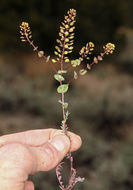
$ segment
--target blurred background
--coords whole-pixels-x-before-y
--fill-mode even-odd
[[[94,67],[86,76],[74,81],[67,95],[66,99],[69,103],[69,108],[70,114],[69,121],[69,125],[72,131],[79,134],[83,140],[83,144],[80,150],[73,154],[75,166],[80,176],[86,178],[85,183],[75,185],[74,190],[129,190],[133,189],[133,94],[133,13],[133,0],[127,0],[65,0],[30,0],[26,1],[22,0],[1,0],[0,7],[0,135],[32,129],[45,128],[59,128],[62,116],[60,106],[58,102],[59,97],[56,92],[57,84],[53,78],[54,73],[49,64],[38,58],[29,45],[20,42],[19,27],[22,21],[29,22],[33,32],[34,41],[46,55],[53,55],[54,48],[58,35],[60,22],[63,21],[64,17],[68,9],[73,8],[77,9],[77,18],[75,36],[75,46],[73,58],[77,58],[81,47],[90,41],[94,42],[96,47],[94,54],[96,55],[101,52],[104,44],[111,42],[116,44],[116,50],[113,55],[104,59],[104,62]],[[40,173],[31,178],[35,181],[36,190],[48,190],[59,189],[57,180],[55,174],[55,170],[45,173]]]

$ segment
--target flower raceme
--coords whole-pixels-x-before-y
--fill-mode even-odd
[[[112,54],[115,49],[115,45],[111,43],[107,43],[103,48],[104,48],[105,52],[106,55],[111,54]]]
[[[59,45],[55,46],[55,50],[56,49],[54,52],[54,53],[57,57],[56,59],[52,59],[53,64],[54,63],[61,60],[62,55],[65,62],[69,62],[69,58],[66,56],[71,53],[72,53],[73,49],[74,37],[74,31],[75,27],[74,25],[76,21],[75,19],[76,17],[76,10],[72,9],[70,9],[67,13],[67,14],[64,19],[64,23],[63,21],[60,27],[59,38],[60,36],[60,38],[56,40],[58,44]]]
[[[27,40],[27,36],[30,40],[32,38],[31,31],[28,23],[26,22],[22,22],[22,24],[20,26],[20,31],[21,37],[20,37],[22,42],[26,42]]]

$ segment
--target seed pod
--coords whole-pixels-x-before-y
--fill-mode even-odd
[[[44,56],[44,51],[39,51],[38,53],[38,57],[40,57],[40,58]]]
[[[83,76],[84,75],[87,73],[87,70],[83,69],[82,68],[79,72],[79,74]]]

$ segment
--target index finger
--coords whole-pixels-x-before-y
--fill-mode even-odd
[[[19,143],[24,144],[29,146],[38,147],[46,143],[47,141],[52,139],[53,137],[54,136],[59,135],[63,132],[60,130],[55,129],[49,128],[51,129],[47,129],[31,130],[22,132],[6,135],[0,137],[0,147],[6,144],[13,143]],[[69,132],[70,142],[71,140],[71,146],[70,151],[76,151],[81,145],[81,138],[77,135],[71,132]]]

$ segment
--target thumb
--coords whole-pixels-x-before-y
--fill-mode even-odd
[[[40,147],[31,147],[32,151],[36,158],[36,164],[35,171],[32,172],[35,173],[33,172],[43,171],[47,171],[55,167],[66,155],[70,149],[70,141],[68,137],[66,135],[62,134],[57,135],[53,137],[53,138]]]

